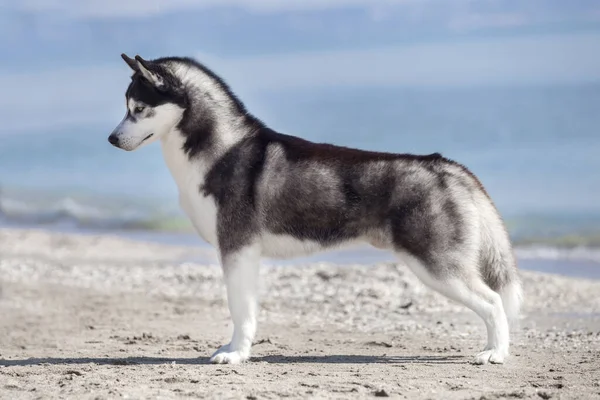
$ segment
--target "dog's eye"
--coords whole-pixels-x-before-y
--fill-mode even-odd
[[[142,112],[145,108],[146,107],[139,106],[134,108],[134,113],[136,113],[137,114]]]

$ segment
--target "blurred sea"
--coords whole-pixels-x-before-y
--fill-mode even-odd
[[[600,277],[600,85],[547,87],[432,89],[385,88],[324,89],[296,93],[266,92],[244,99],[249,109],[275,129],[309,139],[374,150],[425,153],[439,152],[466,165],[481,178],[508,224],[511,235],[518,247],[518,255],[529,268],[578,275]],[[164,164],[158,143],[129,154],[114,148],[107,143],[107,136],[120,119],[121,115],[99,126],[71,126],[59,130],[52,127],[31,133],[15,132],[0,135],[0,226],[31,226],[82,232],[110,232],[162,241],[200,244],[178,206],[176,188]],[[366,250],[351,257],[371,257]]]

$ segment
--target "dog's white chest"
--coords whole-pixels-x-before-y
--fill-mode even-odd
[[[211,196],[204,196],[200,191],[199,187],[201,183],[196,186],[195,194],[192,186],[189,190],[180,187],[179,202],[182,209],[191,221],[197,232],[203,240],[216,247],[218,246],[217,225],[217,207],[215,202]]]
[[[218,210],[217,205],[212,196],[205,196],[202,190],[207,169],[200,161],[190,162],[187,156],[182,150],[182,141],[175,132],[171,132],[172,136],[176,136],[163,141],[163,154],[167,165],[179,189],[179,202],[180,206],[192,223],[199,236],[214,247],[218,247],[217,224],[217,216]]]

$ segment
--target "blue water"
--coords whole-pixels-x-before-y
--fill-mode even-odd
[[[249,109],[275,129],[312,140],[382,151],[426,153],[440,152],[466,165],[480,177],[502,214],[508,220],[512,236],[577,234],[597,235],[600,229],[600,84],[574,86],[420,89],[396,88],[341,88],[293,92],[276,91],[260,93],[244,98]],[[178,229],[188,224],[178,207],[176,188],[164,164],[158,143],[135,152],[124,152],[109,145],[107,136],[119,121],[115,119],[100,124],[27,130],[0,135],[0,224],[42,226],[63,229],[106,229],[118,232]]]
[[[248,106],[274,128],[310,139],[376,150],[425,153],[440,152],[465,164],[479,175],[503,213],[578,211],[600,212],[600,112],[600,85],[582,86],[454,89],[341,89],[291,93],[275,92],[253,96]],[[130,153],[111,148],[106,138],[118,120],[99,125],[39,130],[2,135],[0,143],[0,189],[17,187],[66,193],[123,197],[128,196],[174,202],[175,187],[163,163],[158,144]]]

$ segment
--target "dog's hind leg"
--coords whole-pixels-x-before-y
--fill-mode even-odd
[[[220,364],[236,364],[246,361],[250,356],[251,347],[256,331],[256,322],[258,303],[258,278],[260,262],[260,250],[258,246],[249,246],[230,254],[222,255],[221,259],[227,291],[228,304],[233,324],[233,334],[230,343],[223,346],[212,355],[210,362]]]
[[[503,307],[501,296],[490,288],[482,279],[476,269],[460,269],[460,273],[446,275],[442,278],[437,277],[424,265],[414,257],[402,255],[401,258],[423,283],[449,298],[466,306],[483,319],[487,329],[487,344],[483,351],[475,356],[474,363],[479,364],[494,363],[499,364],[503,363],[509,352],[509,327],[507,317]]]

